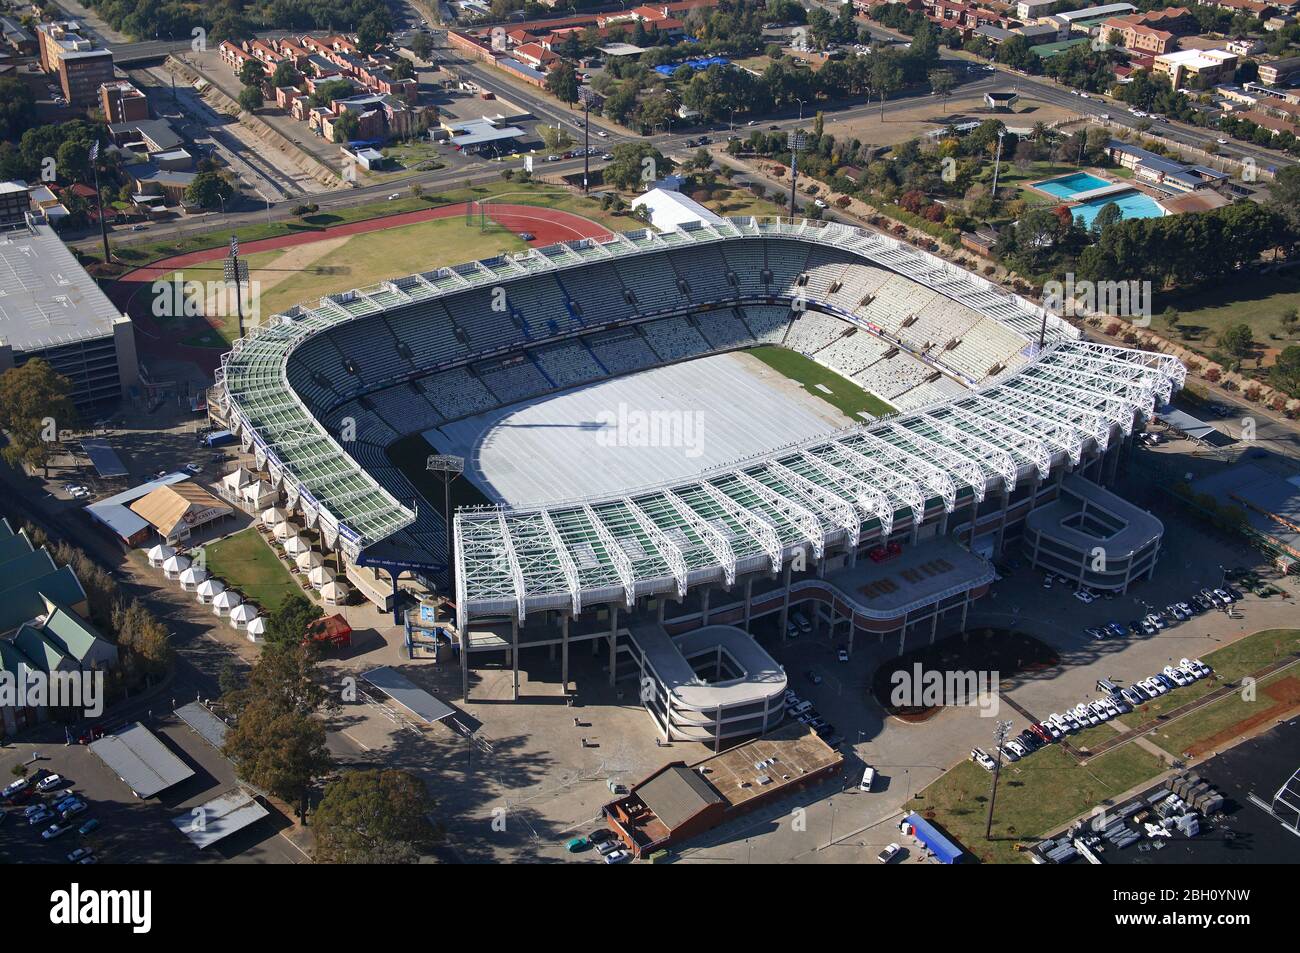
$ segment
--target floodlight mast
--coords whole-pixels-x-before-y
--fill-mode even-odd
[[[444,514],[446,538],[446,569],[448,582],[447,587],[448,598],[455,598],[453,522],[450,495],[451,484],[464,472],[465,461],[463,457],[445,454],[428,455],[426,462],[426,472],[437,473],[442,482],[444,490]]]
[[[797,161],[799,151],[804,148],[806,141],[806,134],[800,130],[793,130],[788,133],[787,141],[791,152],[791,187],[789,205],[789,214],[791,219],[795,218],[796,209],[795,205],[796,199],[796,190],[798,171]]]

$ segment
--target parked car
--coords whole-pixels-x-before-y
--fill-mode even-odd
[[[592,844],[597,844],[615,839],[616,835],[612,831],[607,828],[598,828],[586,835],[586,840]]]
[[[30,784],[30,779],[26,778],[20,778],[5,786],[0,794],[5,799],[10,799],[20,792],[25,790]]]
[[[92,818],[83,823],[78,829],[79,834],[84,835],[88,835],[100,828],[101,824],[99,819]]]
[[[1168,665],[1164,667],[1162,674],[1173,681],[1177,686],[1181,687],[1191,683],[1178,669]]]
[[[805,675],[808,681],[815,685],[821,684],[823,679],[814,669],[808,669]]]
[[[628,850],[622,849],[611,851],[604,856],[604,862],[609,865],[626,863],[631,860],[632,856]]]
[[[1085,604],[1089,604],[1094,601],[1095,597],[1086,590],[1080,588],[1073,593],[1074,597]]]
[[[602,856],[606,856],[619,850],[623,846],[617,839],[602,842],[596,845],[597,852]]]
[[[36,826],[49,821],[55,817],[54,813],[47,807],[40,805],[38,810],[28,817],[28,822],[29,826]]]
[[[841,663],[846,663],[850,661],[850,657],[847,648],[842,647],[837,650],[837,660]]]
[[[797,611],[790,613],[790,618],[798,628],[801,633],[806,634],[812,632],[812,624],[802,612]]]
[[[78,863],[84,858],[89,856],[93,853],[89,848],[79,847],[67,854],[67,860],[71,863]]]
[[[46,840],[50,840],[58,837],[72,829],[72,825],[64,822],[56,822],[41,833],[42,839]]]
[[[1096,627],[1087,627],[1084,632],[1091,638],[1095,640],[1104,640],[1109,634],[1105,631]]]
[[[50,774],[43,778],[37,782],[37,788],[40,792],[45,793],[56,789],[65,783],[65,778],[58,774]]]
[[[583,837],[574,837],[565,842],[565,850],[570,853],[578,853],[587,849],[590,845],[587,839]]]
[[[875,768],[870,765],[865,765],[862,779],[859,786],[859,790],[863,792],[871,792],[876,773]]]
[[[878,854],[878,861],[883,864],[888,864],[895,860],[902,852],[901,846],[897,843],[891,843]]]
[[[84,812],[89,808],[85,801],[77,800],[60,809],[58,813],[62,819],[66,821]]]
[[[1236,599],[1226,590],[1222,588],[1215,588],[1213,592],[1223,603],[1229,605],[1235,603]]]
[[[971,750],[970,755],[971,760],[990,771],[994,770],[995,764],[993,760],[982,748],[976,747]]]
[[[1006,761],[1015,762],[1019,760],[1020,756],[1011,748],[1010,743],[1004,743],[1000,748],[1003,757]]]

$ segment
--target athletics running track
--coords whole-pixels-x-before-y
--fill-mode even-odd
[[[196,335],[195,327],[168,328],[158,324],[149,305],[147,289],[154,281],[174,271],[227,257],[227,247],[219,246],[165,259],[127,273],[115,281],[107,291],[116,306],[130,315],[134,323],[138,347],[142,353],[165,359],[193,361],[204,373],[211,374],[218,366],[224,349],[199,347],[183,344],[182,340]],[[528,205],[487,203],[487,215],[493,222],[513,232],[529,232],[535,236],[530,245],[539,247],[567,240],[610,237],[610,231],[596,222],[571,212]],[[465,203],[458,203],[265,239],[241,243],[240,253],[246,255],[440,219],[465,217]]]

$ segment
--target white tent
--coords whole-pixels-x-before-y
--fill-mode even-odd
[[[302,536],[296,535],[283,541],[283,547],[286,553],[292,556],[297,556],[309,552],[311,548],[309,543]]]
[[[186,570],[190,567],[190,562],[189,558],[183,555],[177,554],[168,558],[163,564],[163,568],[166,578],[171,579],[176,579]]]
[[[335,576],[334,572],[328,568],[322,565],[315,568],[310,571],[308,577],[310,584],[318,589],[334,580]]]
[[[254,619],[258,618],[258,608],[252,604],[246,602],[237,606],[232,609],[229,616],[232,627],[237,629],[245,626]]]
[[[208,575],[207,570],[192,566],[180,574],[179,579],[183,590],[189,591],[196,588],[207,579]]]
[[[349,588],[345,583],[338,581],[331,581],[321,587],[320,591],[322,599],[327,603],[333,605],[337,605],[346,601],[349,593]]]
[[[261,515],[262,523],[267,526],[274,526],[287,520],[291,515],[287,509],[277,506],[265,510]]]
[[[221,486],[223,493],[228,498],[235,498],[241,489],[252,480],[252,476],[248,470],[242,466],[221,478]]]
[[[276,538],[282,540],[286,540],[292,536],[297,535],[299,531],[299,527],[292,522],[287,520],[276,524],[273,531]]]
[[[215,596],[212,602],[214,609],[214,613],[219,616],[228,612],[241,604],[242,599],[238,594],[231,590],[224,590]]]
[[[163,543],[159,543],[150,549],[147,554],[150,565],[155,568],[159,568],[169,559],[175,555],[175,549]]]
[[[220,579],[209,578],[199,584],[197,588],[198,603],[205,604],[210,602],[217,596],[225,590],[225,585]]]
[[[303,571],[309,571],[315,568],[323,565],[324,557],[319,553],[313,550],[308,550],[296,555],[295,562],[298,568]]]
[[[241,499],[255,507],[260,507],[272,501],[275,496],[275,490],[270,484],[262,481],[256,481],[243,487],[240,492]]]
[[[259,638],[265,635],[266,627],[265,618],[260,615],[246,623],[246,630],[250,639],[255,641]]]

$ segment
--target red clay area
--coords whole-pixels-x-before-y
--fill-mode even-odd
[[[1249,717],[1191,745],[1187,753],[1194,757],[1215,751],[1221,746],[1261,725],[1285,718],[1289,712],[1300,706],[1300,679],[1290,676],[1264,687],[1263,693],[1273,700],[1273,704]]]
[[[194,334],[193,328],[169,329],[157,324],[149,310],[136,306],[135,298],[142,286],[179,269],[224,258],[227,254],[227,247],[221,246],[167,258],[124,274],[107,289],[110,299],[120,308],[130,314],[139,332],[138,341],[142,350],[160,357],[192,360],[209,372],[219,365],[220,349],[189,346],[179,341]],[[487,214],[493,222],[516,233],[527,232],[535,236],[528,244],[537,247],[585,238],[602,239],[612,236],[608,228],[575,213],[536,206],[488,203]],[[315,231],[309,231],[242,243],[240,253],[246,255],[390,228],[465,215],[465,203],[459,203],[338,225]]]

